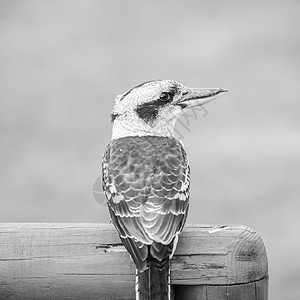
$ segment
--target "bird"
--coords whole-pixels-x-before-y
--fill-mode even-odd
[[[115,100],[111,114],[112,128],[112,138],[105,150],[102,160],[102,185],[111,219],[118,233],[123,244],[130,255],[136,267],[136,299],[142,300],[147,299],[154,300],[171,299],[170,274],[170,261],[175,251],[179,236],[185,224],[189,209],[190,187],[190,169],[187,156],[182,142],[175,136],[174,127],[177,119],[189,109],[206,104],[228,90],[217,88],[190,88],[173,80],[150,80],[142,83],[117,96]]]

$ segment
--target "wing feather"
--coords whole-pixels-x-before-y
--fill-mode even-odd
[[[145,269],[147,260],[150,256],[163,263],[172,251],[174,237],[182,230],[188,213],[189,199],[190,173],[186,154],[181,144],[175,139],[163,137],[128,137],[111,141],[106,150],[102,161],[103,179],[103,188],[107,197],[110,214],[113,222],[126,248],[129,252],[135,263],[140,270]]]

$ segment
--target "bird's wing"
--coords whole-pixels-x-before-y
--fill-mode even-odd
[[[189,168],[185,151],[179,142],[174,139],[159,137],[129,137],[112,141],[108,146],[102,161],[103,177],[103,188],[107,197],[110,214],[113,222],[118,231],[123,242],[139,269],[145,268],[145,262],[149,254],[158,261],[164,261],[172,251],[173,238],[181,231],[186,220],[189,200],[189,187],[190,181]]]

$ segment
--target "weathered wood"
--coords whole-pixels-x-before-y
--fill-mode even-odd
[[[267,278],[254,282],[238,284],[226,285],[201,285],[187,286],[175,286],[175,300],[187,299],[200,300],[264,300],[268,299],[268,294],[267,287],[268,287]]]
[[[179,286],[180,285],[176,286],[175,284],[175,300],[187,299],[200,300],[206,300],[207,298],[207,294],[206,287],[205,285],[193,286],[183,286],[185,285]]]
[[[221,300],[226,299],[226,300],[228,299],[227,296],[228,295],[227,290],[227,286],[223,285],[219,285],[221,286],[206,286],[206,300],[211,300],[216,299]]]
[[[265,278],[259,281],[255,282],[256,288],[256,295],[257,299],[268,299],[268,286],[269,288],[268,281],[268,277],[265,277]]]
[[[17,224],[5,223],[0,225],[0,299],[135,299],[135,268],[112,225],[108,224]],[[176,285],[197,285],[198,290],[205,293],[206,297],[212,293],[216,295],[223,294],[221,285],[226,285],[226,295],[235,295],[236,291],[233,286],[239,284],[245,284],[250,286],[244,289],[244,293],[253,294],[253,289],[257,298],[223,298],[227,299],[267,299],[267,258],[263,242],[257,233],[245,226],[195,225],[187,225],[181,235],[175,255],[171,262],[171,284]],[[180,293],[180,287],[175,286],[175,290]],[[212,286],[219,286],[219,290]]]

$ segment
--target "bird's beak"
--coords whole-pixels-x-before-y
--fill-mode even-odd
[[[228,90],[217,88],[212,89],[208,88],[207,89],[199,88],[187,88],[185,92],[183,93],[182,97],[177,104],[183,108],[189,108],[197,106],[201,106],[210,102],[216,99],[219,94],[227,92]]]

